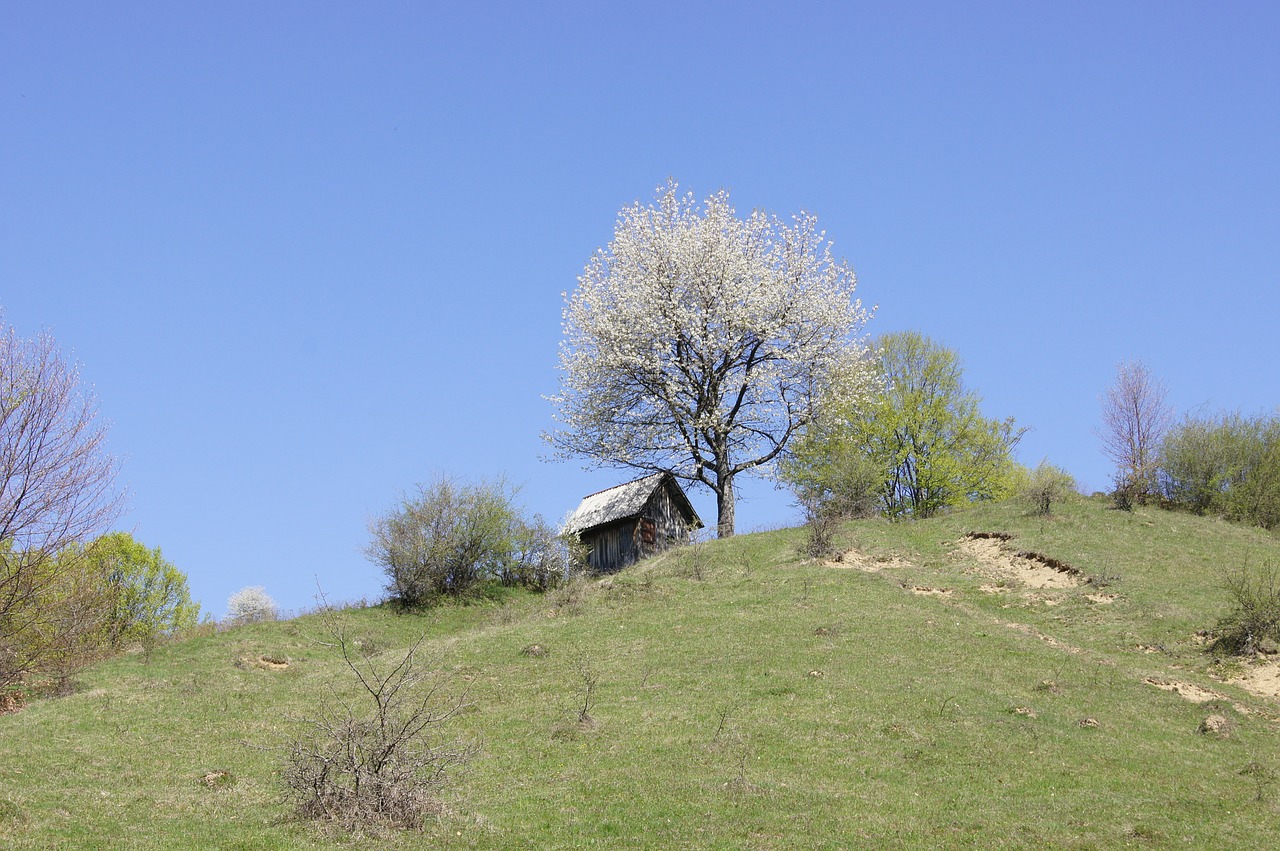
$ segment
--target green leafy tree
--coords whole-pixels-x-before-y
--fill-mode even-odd
[[[1201,514],[1210,513],[1272,529],[1280,527],[1280,415],[1262,416],[1243,416],[1237,412],[1214,417],[1190,416],[1169,431],[1160,446],[1157,479],[1161,495],[1173,505]]]
[[[1026,471],[1018,478],[1017,491],[1021,498],[1030,505],[1035,513],[1044,516],[1051,515],[1053,504],[1065,502],[1077,490],[1074,478],[1065,470],[1044,460],[1033,470]]]
[[[85,558],[100,578],[106,592],[105,643],[115,651],[133,642],[140,642],[148,650],[160,638],[173,635],[195,626],[199,618],[200,606],[191,599],[186,575],[164,558],[160,548],[150,549],[126,532],[112,532],[95,539],[86,549]]]
[[[867,488],[869,468],[875,472],[874,489],[884,513],[891,517],[928,518],[944,507],[1007,495],[1015,465],[1010,454],[1023,433],[1011,419],[995,420],[982,416],[979,396],[964,385],[958,354],[916,331],[888,334],[879,340],[874,357],[882,388],[863,403],[829,405],[799,443],[782,476],[801,492],[824,488],[839,496],[842,480]],[[861,495],[845,493],[841,496],[857,505]]]

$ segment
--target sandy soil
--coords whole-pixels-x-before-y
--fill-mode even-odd
[[[896,557],[887,559],[872,557],[855,550],[849,550],[842,555],[840,561],[825,562],[825,566],[844,569],[856,569],[868,572],[877,572],[888,569],[906,568],[912,566],[909,562]]]
[[[1242,676],[1228,680],[1233,683],[1256,695],[1280,700],[1280,660],[1273,659],[1265,662],[1257,662],[1248,666]]]
[[[1185,682],[1148,677],[1144,682],[1157,688],[1175,693],[1189,701],[1197,703],[1202,703],[1214,700],[1228,700],[1225,696],[1215,691]]]
[[[1013,579],[1030,588],[1045,589],[1073,588],[1083,584],[1083,579],[1069,571],[1054,567],[1031,555],[1012,552],[1004,542],[995,538],[984,538],[966,537],[957,542],[959,549],[978,563],[984,572],[995,577]]]
[[[913,593],[920,595],[949,597],[954,595],[954,591],[950,589],[934,588],[925,586],[911,585],[902,586]]]

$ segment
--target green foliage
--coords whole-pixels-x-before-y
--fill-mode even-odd
[[[1202,514],[1210,513],[1269,529],[1280,528],[1280,415],[1248,417],[1233,413],[1210,417],[1188,417],[1166,435],[1160,450],[1159,469],[1160,490],[1165,499],[1174,506]]]
[[[370,522],[371,542],[365,549],[369,559],[383,568],[390,598],[407,607],[425,606],[445,597],[471,593],[482,581],[491,580],[543,590],[553,586],[563,574],[562,549],[550,527],[540,518],[525,521],[515,500],[516,490],[502,478],[471,484],[441,476],[428,486],[419,486],[415,495],[403,497],[399,508]]]
[[[164,557],[160,548],[150,549],[126,532],[113,532],[95,539],[86,549],[85,557],[89,565],[105,584],[108,609],[105,620],[106,642],[111,649],[118,650],[132,642],[139,642],[145,647],[151,647],[159,638],[176,635],[195,626],[199,622],[200,606],[191,599],[186,575]]]
[[[1076,484],[1074,478],[1065,470],[1043,460],[1035,469],[1027,472],[1018,482],[1017,491],[1020,497],[1031,506],[1034,512],[1043,516],[1051,515],[1053,504],[1063,502],[1076,492]]]
[[[1015,467],[1010,453],[1022,435],[1011,419],[993,420],[981,415],[978,395],[964,386],[959,355],[915,331],[887,335],[879,340],[877,364],[883,388],[868,400],[856,406],[833,405],[798,443],[782,474],[803,499],[840,499],[855,507],[866,506],[869,494],[875,493],[880,509],[890,517],[928,518],[944,507],[1006,496]]]
[[[88,664],[137,641],[150,653],[158,640],[196,626],[200,607],[190,599],[186,577],[162,556],[159,549],[150,550],[126,533],[116,532],[99,537],[85,546],[72,544],[34,568],[27,569],[24,579],[32,585],[0,618],[5,635],[0,662],[10,672],[22,671],[50,677],[56,692],[69,692],[74,675]],[[16,679],[16,675],[0,673],[0,681]]]
[[[1246,567],[1228,575],[1225,585],[1232,599],[1233,607],[1218,625],[1213,649],[1241,655],[1252,655],[1266,643],[1275,644],[1280,642],[1280,570],[1273,566],[1252,570]]]
[[[38,590],[24,600],[21,606],[11,607],[8,616],[23,623],[25,627],[11,636],[11,649],[17,656],[18,668],[45,678],[51,691],[59,695],[69,694],[73,689],[73,679],[82,669],[106,655],[109,646],[105,640],[105,627],[111,603],[109,588],[78,547],[70,547],[33,574]]]

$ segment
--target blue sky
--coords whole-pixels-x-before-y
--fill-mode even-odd
[[[217,3],[7,3],[0,7],[0,307],[24,336],[49,328],[95,388],[132,496],[124,527],[187,571],[194,595],[217,616],[234,590],[260,583],[287,609],[311,605],[317,583],[335,600],[379,596],[382,576],[361,555],[368,520],[434,474],[510,477],[528,509],[557,520],[585,494],[631,476],[543,460],[563,300],[592,251],[609,240],[617,211],[672,177],[701,197],[727,187],[740,210],[813,211],[860,276],[859,296],[879,308],[869,333],[916,328],[958,350],[987,413],[1031,427],[1018,456],[1065,465],[1088,489],[1105,489],[1111,472],[1097,445],[1098,401],[1121,359],[1142,357],[1168,385],[1174,407],[1271,411],[1280,401],[1280,293],[1280,8],[1270,3],[1121,2],[1117,3]],[[745,487],[737,519],[741,531],[794,523],[789,497],[758,481]],[[694,505],[713,519],[714,499],[694,490]]]

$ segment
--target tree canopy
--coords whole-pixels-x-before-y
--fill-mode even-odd
[[[929,517],[945,506],[1005,495],[1014,465],[1010,453],[1022,434],[1011,419],[995,420],[982,416],[979,395],[965,387],[959,355],[916,331],[888,334],[879,340],[874,361],[880,380],[880,389],[857,403],[841,402],[829,406],[796,446],[783,475],[802,495],[818,493],[853,504],[859,495],[844,493],[851,483],[869,490],[878,497],[882,511],[890,517]]]
[[[81,385],[78,367],[64,357],[52,336],[46,333],[24,339],[5,323],[0,312],[0,686],[19,677],[38,663],[37,655],[18,653],[18,646],[44,646],[26,641],[25,635],[48,626],[43,601],[59,573],[52,568],[55,560],[108,526],[121,510],[122,494],[114,487],[118,464],[106,449],[106,427],[98,413],[92,392]]]
[[[836,257],[813,215],[801,212],[788,223],[759,210],[739,219],[724,190],[698,204],[670,181],[647,207],[638,202],[620,211],[612,241],[592,257],[565,303],[560,392],[553,399],[562,428],[545,436],[563,457],[581,457],[593,464],[669,472],[687,482],[703,484],[717,495],[719,535],[734,534],[734,477],[772,464],[813,416],[818,400],[836,394],[856,399],[864,386],[857,368],[866,349],[858,336],[869,316],[854,295],[857,280],[848,264]]]

